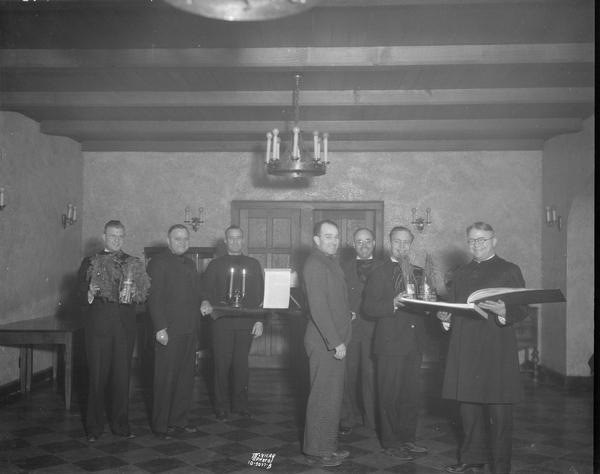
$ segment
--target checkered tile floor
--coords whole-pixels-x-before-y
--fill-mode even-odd
[[[53,392],[49,384],[36,389],[29,400],[20,399],[0,406],[0,473],[45,472],[66,473],[87,472],[118,473],[193,473],[273,472],[286,473],[322,472],[431,474],[443,472],[444,465],[455,463],[456,439],[448,405],[435,403],[436,397],[424,392],[417,442],[428,447],[430,451],[410,462],[400,462],[382,453],[376,435],[360,427],[340,440],[340,446],[350,451],[351,457],[338,468],[316,469],[306,465],[300,449],[303,398],[296,395],[288,372],[256,368],[251,374],[251,408],[255,418],[249,420],[233,419],[226,423],[216,422],[210,406],[207,387],[202,376],[196,377],[192,423],[201,427],[198,433],[180,435],[171,440],[160,441],[151,434],[148,424],[148,394],[136,376],[132,388],[131,426],[137,437],[128,441],[105,432],[95,444],[87,443],[81,421],[83,391],[76,392],[72,410],[65,412],[60,395]],[[515,474],[540,473],[591,474],[593,453],[593,394],[589,392],[570,393],[561,388],[533,384],[528,376],[524,375],[525,401],[516,408],[514,441],[513,470]],[[275,454],[271,468],[249,466],[253,453]]]

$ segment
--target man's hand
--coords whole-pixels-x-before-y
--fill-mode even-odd
[[[442,326],[446,332],[450,329],[451,321],[451,317],[453,315],[449,312],[443,311],[439,311],[436,313],[436,317],[442,322]]]
[[[402,293],[399,293],[399,294],[395,296],[393,300],[394,310],[398,309],[398,308],[406,306],[400,301],[400,298],[402,298]]]
[[[334,357],[339,360],[342,360],[346,355],[346,345],[343,343],[335,347],[335,352]]]
[[[502,300],[494,301],[487,300],[482,302],[478,303],[478,306],[485,310],[491,311],[493,313],[497,316],[498,321],[500,325],[506,325],[506,305]]]
[[[208,300],[203,300],[200,307],[200,311],[202,316],[205,316],[211,314],[213,310],[212,306]]]
[[[90,305],[93,301],[95,296],[100,290],[99,286],[94,284],[90,283],[88,291],[88,302]]]
[[[164,346],[168,345],[168,337],[167,328],[159,330],[156,334],[156,338],[157,342]]]
[[[255,322],[253,327],[252,330],[252,335],[256,338],[260,337],[263,333],[263,323],[260,321],[256,321],[258,322]]]

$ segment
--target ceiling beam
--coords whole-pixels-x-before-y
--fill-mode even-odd
[[[525,150],[542,150],[543,140],[539,139],[506,139],[434,140],[334,140],[330,142],[329,149],[332,154],[331,158],[334,164],[344,159],[335,155],[336,152],[389,152],[412,151],[472,151]],[[128,141],[110,140],[104,141],[90,140],[82,142],[82,150],[90,152],[94,151],[101,152],[117,151],[122,152],[132,151],[141,152],[215,152],[264,153],[265,143],[261,141],[142,141],[132,140]]]
[[[300,98],[302,106],[390,106],[504,104],[509,103],[593,103],[595,94],[593,87],[564,87],[560,88],[452,89],[422,90],[349,90],[327,91],[301,91]],[[2,96],[2,107],[7,108],[30,107],[222,107],[266,107],[291,105],[291,91],[194,91],[190,92],[168,91],[57,92],[32,92],[5,92]]]
[[[547,119],[462,119],[440,120],[390,120],[368,121],[307,121],[302,124],[304,131],[320,130],[335,134],[383,136],[387,134],[393,134],[394,138],[411,139],[435,139],[439,134],[441,138],[455,137],[483,138],[490,137],[536,138],[553,136],[557,134],[579,132],[582,127],[582,120],[575,118],[551,118]],[[66,121],[50,120],[41,122],[41,131],[46,134],[71,136],[81,141],[89,140],[100,137],[134,137],[147,136],[156,139],[165,139],[176,140],[206,134],[223,136],[227,140],[235,139],[235,135],[252,134],[256,133],[262,136],[269,130],[282,127],[280,122],[240,121]]]
[[[412,46],[267,48],[251,48],[131,49],[72,49],[68,50],[46,49],[0,49],[0,68],[60,68],[87,69],[136,67],[193,68],[215,67],[226,68],[266,68],[287,69],[310,68],[362,68],[433,65],[574,63],[594,63],[594,43],[560,43],[556,44],[492,44]]]

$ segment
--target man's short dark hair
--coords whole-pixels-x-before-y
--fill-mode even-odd
[[[410,229],[404,226],[396,226],[391,229],[389,235],[390,242],[394,233],[402,231],[407,232],[411,237],[411,242],[414,241],[414,235]]]
[[[116,228],[125,231],[125,228],[121,221],[117,220],[110,220],[105,224],[104,229],[104,233],[106,234],[108,228]]]
[[[328,224],[333,226],[337,229],[339,230],[338,226],[334,221],[327,219],[317,222],[313,227],[313,236],[319,236],[321,229],[324,224]]]
[[[224,234],[227,239],[227,235],[230,230],[240,230],[242,233],[243,236],[243,232],[244,233],[240,226],[236,225],[230,225],[227,229],[226,227]]]
[[[471,230],[474,229],[495,233],[493,227],[489,224],[482,221],[477,221],[466,228],[466,234],[468,235]]]
[[[189,229],[183,224],[173,224],[168,230],[168,231],[167,235],[170,236],[173,231],[179,229],[185,230],[188,234],[189,236]]]
[[[375,235],[374,231],[366,227],[360,227],[362,228],[358,228],[353,234],[353,240],[354,240],[357,234],[362,231],[368,231],[371,235],[372,239],[375,240]]]

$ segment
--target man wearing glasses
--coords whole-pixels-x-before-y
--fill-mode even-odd
[[[447,466],[445,471],[453,473],[477,472],[489,463],[494,474],[511,473],[512,421],[512,407],[521,397],[516,337],[512,325],[528,316],[527,306],[505,304],[502,300],[482,302],[478,305],[489,313],[488,319],[459,316],[439,311],[438,316],[446,330],[451,330],[446,366],[442,397],[458,401],[464,436],[459,452],[458,464]],[[483,288],[506,287],[517,288],[526,286],[519,266],[502,259],[495,254],[497,239],[492,226],[483,222],[476,222],[467,228],[467,244],[473,259],[456,272],[450,294],[452,302],[464,303],[472,292]]]

